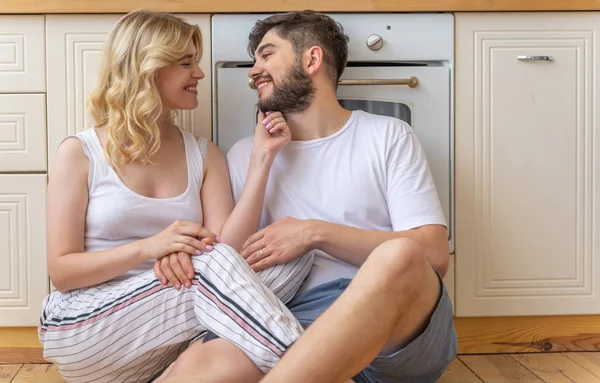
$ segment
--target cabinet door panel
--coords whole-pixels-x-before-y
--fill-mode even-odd
[[[594,96],[600,86],[594,71],[598,63],[596,55],[600,46],[594,37],[600,24],[600,15],[580,14],[457,14],[456,135],[456,302],[458,316],[574,314],[600,313],[600,291],[592,281],[600,276],[597,247],[599,210],[594,200],[598,193],[594,180],[599,178],[595,160],[599,142],[594,125],[599,102]]]
[[[35,171],[46,171],[46,121],[45,94],[0,94],[0,172]]]
[[[45,64],[44,15],[0,15],[0,93],[45,92]]]
[[[14,175],[0,174],[0,326],[36,326],[39,322],[39,318],[42,301],[48,292],[48,277],[46,255],[46,225],[45,221],[46,191],[46,176],[42,174]]]

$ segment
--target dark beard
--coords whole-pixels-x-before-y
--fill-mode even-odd
[[[284,114],[291,114],[300,113],[306,110],[310,105],[314,97],[315,89],[312,80],[304,71],[300,63],[296,62],[288,71],[285,75],[281,84],[272,83],[273,87],[273,91],[270,96],[263,100],[259,100],[258,105],[259,109],[265,112],[273,112],[278,111]]]

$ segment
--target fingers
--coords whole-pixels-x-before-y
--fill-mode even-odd
[[[285,123],[280,123],[275,125],[274,127],[269,130],[269,133],[273,135],[278,135],[278,133],[283,134],[289,129],[287,125],[287,123],[283,122]]]
[[[272,112],[266,114],[266,118],[262,119],[262,123],[267,130],[272,134],[276,133],[283,130],[287,129],[287,124],[285,119],[281,112]]]
[[[256,251],[262,247],[259,247],[253,246],[256,242],[264,238],[264,232],[265,231],[261,230],[248,238],[242,247],[241,255],[245,259]]]
[[[213,239],[213,242],[216,238],[216,234],[207,229],[200,225],[196,224],[197,226],[195,229],[197,234],[194,236],[201,238],[209,238]]]
[[[209,241],[199,240],[195,238],[188,236],[183,235],[175,239],[177,244],[178,243],[189,248],[193,249],[191,252],[185,249],[174,249],[173,252],[184,251],[190,254],[201,254],[202,251],[213,251],[213,246],[209,243],[215,243]]]
[[[250,254],[246,259],[246,262],[250,265],[252,265],[258,262],[267,257],[271,254],[271,251],[266,248],[261,241],[256,243],[256,244],[257,245],[252,247],[257,249],[251,253]]]
[[[184,252],[190,254],[190,255],[195,254],[202,254],[202,250],[195,247],[191,245],[186,244],[185,241],[191,241],[195,239],[188,237],[182,237],[183,239],[179,242],[174,242],[171,247],[170,245],[169,253],[173,253]]]
[[[271,257],[267,256],[267,257],[252,265],[251,266],[252,269],[256,272],[258,272],[268,268],[274,265],[275,264],[274,257]]]
[[[218,242],[218,239],[213,238],[209,237],[205,237],[205,238],[200,239],[201,242],[208,246],[213,246],[215,242]]]
[[[162,271],[160,265],[160,259],[158,260],[156,260],[155,265],[154,263],[153,269],[157,278],[161,283],[161,284],[165,285],[169,282],[168,281],[166,277]]]
[[[266,121],[269,121],[275,118],[283,117],[283,115],[281,112],[277,111],[273,111],[271,112],[267,112],[264,114],[264,118],[263,121],[265,122],[264,124],[266,125]]]
[[[265,123],[265,128],[272,134],[279,130],[283,130],[287,127],[287,123],[283,117],[275,117],[270,120],[266,125]],[[271,117],[270,115],[267,119]]]
[[[261,121],[262,120],[272,112],[268,112],[264,113],[262,110],[258,109],[257,120],[257,121]]]
[[[182,220],[178,220],[172,225],[172,229],[178,234],[192,237],[196,237],[203,238],[208,237],[216,239],[216,234],[207,229],[198,223],[187,221]]]
[[[178,254],[179,262],[180,262],[185,273],[189,279],[193,279],[195,275],[195,272],[190,255],[184,252],[179,252]]]
[[[171,254],[169,257],[169,264],[178,281],[187,288],[191,288],[191,283],[190,279],[186,274],[180,262],[180,258],[179,258],[178,254]],[[175,285],[176,290],[180,288],[179,285]]]
[[[168,282],[178,290],[180,289],[181,285],[181,281],[177,277],[171,267],[170,263],[170,259],[173,254],[164,257],[159,260],[161,269],[166,278]]]
[[[195,274],[190,254],[183,252],[178,252],[162,258],[156,261],[153,268],[158,280],[164,285],[170,284],[178,290],[183,286],[190,288]]]

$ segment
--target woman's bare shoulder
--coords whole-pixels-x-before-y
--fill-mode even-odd
[[[79,138],[72,136],[64,139],[56,150],[51,169],[51,174],[59,174],[65,171],[72,172],[72,176],[82,175],[80,176],[87,175],[89,169],[89,160],[84,151],[84,147],[82,142]]]

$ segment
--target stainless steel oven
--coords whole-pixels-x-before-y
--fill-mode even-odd
[[[448,235],[450,247],[454,252],[453,235],[453,96],[454,20],[452,14],[330,14],[333,18],[340,22],[350,39],[348,66],[340,80],[338,95],[341,104],[350,110],[359,109],[373,113],[396,117],[408,122],[416,132],[425,150],[449,226]],[[212,20],[213,115],[213,139],[225,153],[235,142],[242,138],[253,134],[256,121],[256,92],[249,84],[248,72],[252,64],[246,48],[248,34],[256,21],[269,15],[215,15]]]

